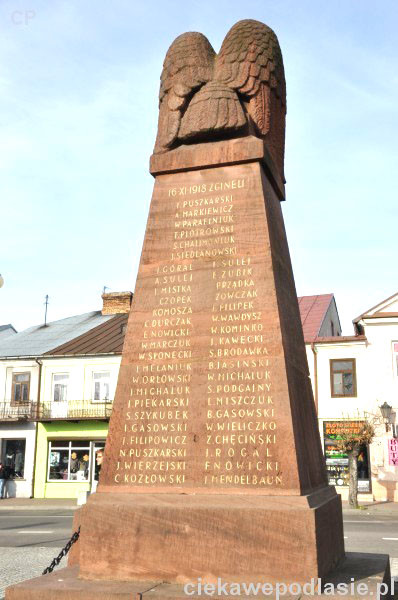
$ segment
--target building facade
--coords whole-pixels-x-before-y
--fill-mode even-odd
[[[398,446],[396,438],[398,429],[395,425],[398,408],[398,294],[395,294],[364,313],[354,320],[354,336],[317,336],[312,339],[306,339],[307,355],[317,408],[320,431],[330,483],[346,498],[348,494],[348,457],[337,449],[338,436],[348,432],[355,432],[365,420],[374,426],[376,434],[372,443],[361,448],[358,461],[358,490],[364,498],[382,501],[398,501]],[[389,408],[390,415],[387,422],[380,409],[383,405]]]
[[[75,498],[95,488],[98,477],[98,457],[104,447],[120,363],[126,325],[132,297],[130,292],[103,295],[103,309],[28,329],[0,342],[0,437],[1,459],[11,474],[6,486],[6,495],[21,497]]]
[[[32,486],[34,466],[34,458],[36,442],[36,422],[40,375],[40,364],[34,359],[14,358],[0,359],[0,441],[1,461],[13,475],[6,483],[6,492],[8,496],[28,497],[32,496]]]
[[[38,422],[34,487],[34,497],[47,498],[76,498],[94,489],[98,475],[96,459],[98,451],[104,449],[120,363],[121,351],[117,354],[110,352],[101,355],[67,356],[59,356],[43,357],[40,417]]]

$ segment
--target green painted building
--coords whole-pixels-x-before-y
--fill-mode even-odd
[[[118,375],[131,295],[129,294],[122,314],[113,314],[114,306],[106,306],[107,298],[120,300],[117,309],[121,311],[120,302],[127,294],[104,294],[103,321],[81,335],[71,339],[42,355],[40,363],[40,396],[38,409],[33,484],[33,497],[38,498],[64,498],[77,499],[96,489],[109,423]]]
[[[66,498],[75,499],[85,492],[89,492],[95,489],[98,478],[98,463],[96,459],[99,450],[103,450],[108,430],[108,422],[95,420],[71,421],[62,421],[38,422],[34,479],[34,488],[33,492],[35,498]]]

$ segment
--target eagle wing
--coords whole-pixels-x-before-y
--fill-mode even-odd
[[[203,34],[196,32],[188,32],[177,37],[170,47],[165,57],[161,79],[159,98],[159,118],[157,139],[155,145],[155,153],[167,150],[177,138],[182,115],[193,93],[206,83],[212,79],[215,53],[209,41]]]
[[[249,100],[249,113],[261,134],[265,135],[269,131],[270,109],[270,96],[271,92],[275,94],[284,112],[286,112],[286,90],[282,55],[276,35],[269,27],[262,23],[254,20],[244,20],[235,24],[226,36],[216,60],[215,73],[215,79],[223,82]]]

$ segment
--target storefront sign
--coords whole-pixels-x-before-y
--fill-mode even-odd
[[[348,455],[338,448],[338,441],[343,435],[359,433],[363,425],[363,421],[324,421],[324,448],[328,478],[329,484],[337,486],[349,486],[349,462]],[[358,459],[358,492],[369,492],[370,488],[369,471],[367,459],[367,449],[365,445],[361,450]]]
[[[388,442],[389,465],[394,466],[398,466],[398,439],[389,439]]]
[[[328,436],[339,436],[351,434],[357,434],[360,432],[363,425],[363,421],[324,421],[324,434]],[[339,438],[333,437],[333,439],[341,439],[341,437]]]

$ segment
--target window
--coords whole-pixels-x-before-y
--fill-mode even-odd
[[[356,378],[355,359],[331,359],[330,364],[331,390],[332,397],[356,397]]]
[[[398,342],[393,342],[393,363],[394,373],[398,378]]]
[[[69,374],[53,374],[53,402],[67,402],[67,391],[69,380]]]
[[[14,478],[24,478],[24,468],[26,439],[4,439],[3,444],[2,461],[9,473]]]
[[[30,385],[30,375],[29,371],[24,373],[14,373],[12,381],[12,404],[28,403],[29,399]]]
[[[89,481],[90,470],[92,450],[91,449],[91,442],[86,440],[75,440],[73,441],[49,441],[49,448],[48,471],[48,481]]]
[[[92,402],[106,402],[110,400],[110,371],[104,371],[102,372],[94,372],[93,375]]]

